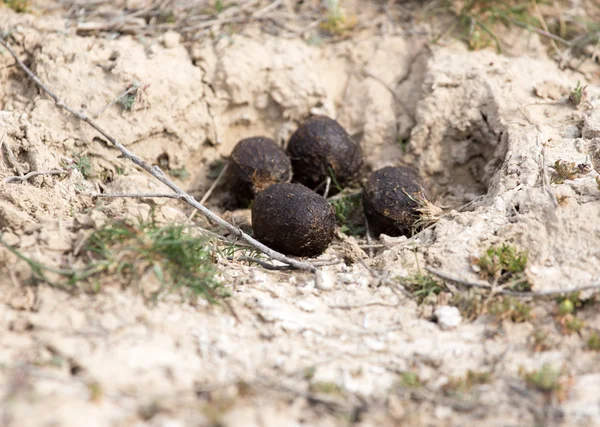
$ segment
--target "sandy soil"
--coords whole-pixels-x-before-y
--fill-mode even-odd
[[[585,325],[579,333],[567,333],[557,320],[554,300],[533,302],[534,320],[520,323],[485,315],[448,329],[432,320],[435,308],[448,300],[419,305],[389,284],[427,265],[471,282],[479,279],[471,261],[493,244],[509,243],[529,252],[527,275],[536,292],[600,284],[600,189],[596,181],[600,167],[600,66],[590,60],[582,73],[557,64],[538,35],[518,30],[502,56],[490,50],[472,51],[451,37],[433,45],[426,22],[392,22],[374,8],[350,2],[347,6],[363,24],[343,38],[316,43],[306,33],[286,38],[255,23],[190,42],[173,32],[143,36],[109,32],[82,33],[53,2],[34,3],[34,14],[18,14],[0,5],[0,31],[11,31],[10,42],[33,71],[70,105],[95,115],[130,84],[141,83],[144,95],[130,112],[112,104],[97,119],[101,126],[150,163],[189,171],[189,179],[173,178],[198,198],[211,186],[210,166],[227,156],[239,138],[261,134],[283,141],[308,114],[324,113],[336,118],[362,145],[368,169],[401,164],[414,164],[448,214],[415,239],[381,237],[382,246],[370,258],[353,237],[336,241],[321,258],[341,258],[348,262],[325,268],[332,285],[316,287],[311,274],[272,271],[218,258],[220,279],[230,290],[239,322],[222,307],[184,300],[173,292],[150,304],[140,293],[154,278],[125,289],[110,281],[98,292],[67,292],[42,283],[31,283],[31,268],[7,249],[0,246],[0,424],[10,426],[169,426],[192,425],[236,426],[351,425],[600,425],[600,353],[586,349],[587,339],[600,328],[600,314],[592,303],[577,313]],[[3,143],[0,170],[0,225],[3,241],[39,262],[56,267],[68,263],[83,238],[111,218],[147,217],[153,210],[159,222],[185,221],[190,212],[183,204],[163,199],[94,200],[90,194],[100,190],[111,193],[164,192],[162,185],[125,160],[95,131],[62,111],[14,66],[9,53],[0,51],[0,139]],[[93,168],[87,177],[75,169],[67,177],[45,175],[19,183],[4,183],[5,177],[59,168],[85,153]],[[549,365],[560,371],[560,392],[547,393],[530,386],[523,375]],[[588,164],[592,170],[562,184],[548,182],[556,160]],[[587,105],[523,105],[565,99],[578,80],[587,85]],[[449,387],[470,372],[489,373],[489,380],[463,389]],[[208,205],[229,217],[222,207],[220,188]],[[546,346],[536,346],[535,338],[544,335]],[[418,376],[419,386],[408,381],[408,374]]]

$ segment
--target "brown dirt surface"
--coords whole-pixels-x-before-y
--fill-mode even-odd
[[[600,284],[600,73],[598,39],[600,9],[594,0],[531,4],[529,29],[496,21],[484,8],[460,9],[471,2],[355,0],[110,1],[0,0],[0,33],[26,65],[67,104],[92,116],[105,131],[200,200],[211,187],[237,141],[262,134],[283,146],[301,122],[313,114],[334,117],[363,149],[365,173],[387,166],[415,167],[435,203],[444,208],[436,223],[413,237],[347,235],[338,229],[334,242],[319,258],[319,276],[295,270],[270,270],[242,259],[261,257],[178,200],[157,197],[108,199],[94,196],[99,193],[167,193],[167,188],[121,155],[101,134],[61,109],[20,70],[9,53],[0,47],[0,330],[0,426],[193,426],[572,425],[600,426],[600,304],[594,290],[546,298],[499,295],[520,286],[537,293]],[[142,268],[126,277],[114,266],[90,280],[68,280],[64,272],[83,270],[94,255],[85,250],[89,237],[115,219],[196,226],[211,230],[206,246],[220,282],[229,295],[224,305],[189,297],[182,288],[162,292],[160,258],[146,257]],[[227,211],[225,185],[217,185],[206,205],[235,225],[249,231],[249,210]],[[507,246],[526,252],[526,264],[512,277],[513,260],[488,276],[484,261],[500,262],[487,250]],[[351,206],[338,204],[344,191],[333,200],[339,221]],[[427,271],[445,272],[457,280],[441,280]],[[131,259],[133,249],[126,247],[117,259]],[[138,246],[147,250],[150,241],[141,236]],[[493,38],[479,23],[493,24]],[[461,11],[472,18],[457,21]]]

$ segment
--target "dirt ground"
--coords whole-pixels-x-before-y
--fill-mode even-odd
[[[211,171],[241,138],[262,134],[283,142],[310,113],[334,116],[362,146],[368,170],[401,163],[415,166],[446,213],[436,224],[410,239],[381,236],[370,255],[364,237],[339,237],[321,258],[345,261],[323,268],[328,280],[318,285],[310,273],[271,270],[218,256],[219,279],[233,294],[228,299],[239,320],[223,306],[185,298],[173,291],[150,303],[140,292],[157,284],[150,274],[134,286],[122,287],[118,278],[106,280],[99,291],[68,291],[32,279],[30,265],[0,245],[0,426],[104,426],[491,425],[600,425],[600,354],[588,343],[600,330],[600,311],[588,293],[578,294],[577,329],[563,323],[556,299],[530,299],[531,315],[526,321],[489,313],[469,318],[463,311],[458,324],[446,325],[438,307],[447,307],[452,293],[471,297],[473,289],[449,282],[450,291],[422,304],[402,292],[402,279],[430,267],[469,282],[480,280],[472,261],[492,245],[509,244],[528,252],[527,277],[535,293],[600,284],[600,68],[597,51],[559,59],[545,36],[516,27],[502,28],[503,53],[488,48],[470,51],[463,41],[449,35],[434,43],[435,24],[421,14],[423,2],[346,1],[347,29],[322,36],[323,22],[311,9],[320,2],[246,2],[224,10],[216,22],[172,28],[134,14],[158,3],[194,11],[213,7],[215,2],[77,2],[31,1],[28,13],[16,13],[0,1],[0,30],[22,59],[65,103],[88,112],[110,134],[148,162],[171,172],[170,177],[200,200],[214,181]],[[3,242],[40,263],[58,268],[70,264],[86,236],[112,218],[146,218],[152,213],[159,223],[186,222],[192,210],[179,201],[164,199],[94,199],[92,193],[162,193],[167,188],[124,158],[96,131],[63,111],[16,67],[8,52],[0,48],[0,226]],[[15,183],[4,179],[76,163],[83,155],[90,160],[89,171],[71,167],[69,175],[43,175]],[[206,204],[238,225],[247,222],[247,211],[226,212],[222,186]],[[587,165],[585,172],[558,182],[551,176],[556,161]],[[141,86],[131,111],[111,101],[132,84]],[[566,101],[578,81],[587,87],[580,105]],[[593,13],[594,2],[573,2],[573,13]],[[193,221],[208,225],[198,214]]]

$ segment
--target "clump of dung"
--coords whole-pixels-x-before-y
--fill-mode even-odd
[[[363,189],[363,205],[370,229],[376,235],[384,234],[392,236],[410,236],[418,225],[422,214],[423,205],[431,205],[427,200],[423,186],[415,171],[406,167],[386,167],[373,172],[369,177]]]
[[[360,145],[354,141],[337,121],[325,116],[314,116],[301,125],[290,138],[287,150],[292,162],[295,180],[310,188],[315,188],[321,184],[328,178],[334,179],[336,184],[343,186],[352,180],[359,172],[363,162],[363,154]]]
[[[232,151],[228,165],[228,177],[229,187],[238,202],[249,202],[260,192],[277,183],[290,182],[292,174],[290,161],[284,150],[271,139],[263,137],[253,137],[240,140]]]
[[[333,240],[336,223],[334,208],[321,196],[304,186],[297,184],[278,183],[271,186],[264,191],[258,194],[252,206],[252,224],[254,235],[257,239],[271,248],[287,254],[299,256],[315,256],[323,252]]]

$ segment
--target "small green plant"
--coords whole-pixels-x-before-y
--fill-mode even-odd
[[[92,170],[92,166],[90,158],[88,155],[76,155],[74,162],[74,166],[85,178],[89,178],[91,174]]]
[[[161,289],[156,294],[165,289],[184,288],[193,294],[214,302],[225,295],[221,286],[216,279],[216,268],[212,261],[212,256],[205,239],[194,236],[185,226],[169,225],[162,227],[151,221],[136,224],[126,221],[114,221],[93,232],[84,249],[93,264],[102,265],[104,271],[117,274],[129,280],[140,279],[144,273],[151,271],[161,284]]]
[[[403,153],[406,153],[410,144],[410,138],[406,138],[402,139],[403,138],[398,137],[397,141]]]
[[[472,289],[470,289],[466,292],[458,292],[453,295],[450,301],[450,305],[457,307],[461,313],[462,316],[467,320],[475,320],[484,310],[484,297],[479,293]]]
[[[366,232],[364,216],[362,208],[361,195],[358,194],[351,195],[340,197],[330,202],[335,209],[336,219],[341,232],[348,235],[362,235]]]
[[[470,392],[473,387],[479,385],[489,384],[492,379],[492,372],[480,372],[469,370],[464,377],[452,378],[441,388],[446,395],[455,396],[462,396]]]
[[[187,180],[190,176],[190,174],[185,167],[180,167],[182,168],[169,169],[168,172],[171,176],[178,178],[182,180]]]
[[[577,178],[590,172],[591,170],[590,166],[586,164],[577,164],[574,162],[569,163],[563,160],[557,160],[554,164],[553,168],[554,170],[551,177],[551,183],[559,184],[563,184],[565,180],[572,180]]]
[[[596,351],[600,351],[600,334],[597,333],[599,332],[594,331],[590,336],[587,342],[586,346],[588,350]]]
[[[587,87],[588,86],[581,86],[580,81],[577,81],[576,87],[570,92],[569,98],[569,102],[576,106],[580,105],[583,100],[584,100],[585,96],[585,91]]]
[[[214,5],[214,9],[216,14],[218,14],[222,12],[225,8],[225,7],[222,0],[215,0]]]
[[[595,179],[598,190],[600,191],[600,177],[597,176]]]
[[[531,291],[531,286],[527,280],[525,274],[528,258],[527,252],[523,251],[519,251],[513,246],[502,244],[501,246],[489,248],[482,256],[474,260],[475,264],[479,267],[481,277],[498,284],[505,284],[511,282],[515,282],[511,289],[519,291]]]
[[[18,13],[25,13],[29,11],[30,1],[28,0],[3,0],[4,5],[5,4],[11,9]]]
[[[404,288],[414,296],[419,304],[421,304],[432,296],[434,295],[438,295],[443,291],[447,290],[447,289],[444,283],[439,281],[429,274],[423,274],[419,271],[417,274],[399,279],[400,283],[404,286]]]
[[[522,302],[516,298],[505,296],[493,302],[490,306],[488,312],[500,320],[510,320],[515,323],[523,323],[532,320],[532,315],[531,313],[532,307]]]
[[[137,103],[142,104],[142,108],[146,108],[149,104],[147,99],[146,92],[145,92],[149,85],[143,85],[140,83],[135,81],[128,85],[124,93],[120,95],[116,102],[126,111],[132,111]]]
[[[336,35],[342,34],[354,27],[356,23],[354,19],[348,19],[344,10],[340,6],[340,0],[327,0],[327,16],[325,21],[320,26],[321,29],[331,34]]]
[[[528,386],[536,389],[542,392],[549,393],[558,391],[561,386],[560,379],[561,375],[561,371],[553,367],[549,364],[544,364],[539,370],[527,373],[524,374],[524,378]]]
[[[581,332],[584,326],[584,322],[575,316],[571,315],[566,315],[562,323],[564,327],[564,331],[568,334],[573,333],[581,334]]]
[[[309,387],[309,391],[313,393],[320,393],[325,394],[336,395],[340,396],[344,394],[342,387],[337,384],[333,382],[318,381],[311,383]]]
[[[455,16],[455,20],[450,28],[437,39],[449,33],[453,33],[465,41],[471,50],[481,49],[493,44],[499,54],[502,50],[501,43],[495,32],[498,23],[508,27],[512,24],[527,28],[539,28],[539,21],[530,13],[531,3],[518,1],[490,0],[468,0],[460,2],[451,0],[436,2],[442,6],[434,10],[438,12],[449,12]]]
[[[550,341],[550,337],[548,333],[543,331],[535,330],[531,336],[532,348],[534,352],[543,352],[548,351],[554,347]]]
[[[304,370],[303,375],[304,379],[309,381],[313,378],[316,373],[316,367],[314,366],[310,366]]]
[[[420,380],[418,376],[415,372],[411,371],[406,371],[401,374],[400,383],[400,385],[405,388],[420,388],[422,385]]]

